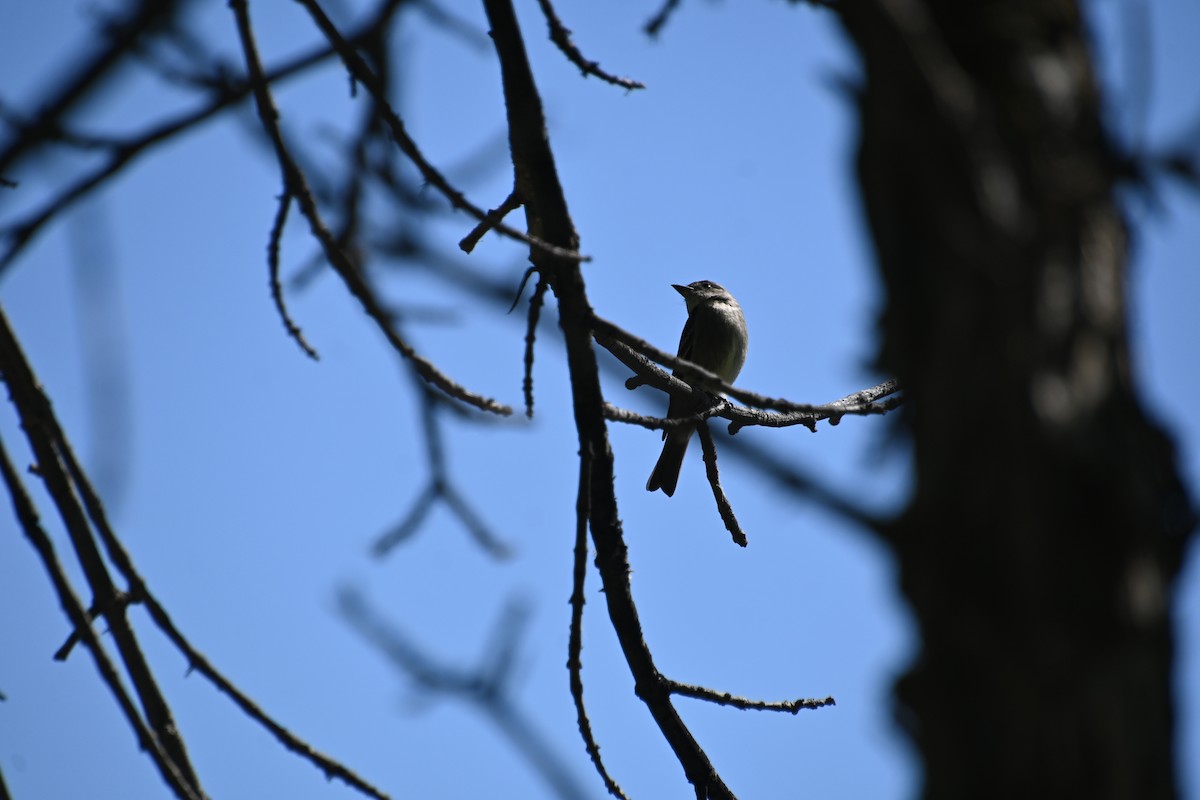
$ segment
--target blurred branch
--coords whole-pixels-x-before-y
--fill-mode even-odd
[[[276,216],[270,232],[267,250],[268,254],[269,283],[272,297],[279,315],[289,336],[295,340],[304,353],[314,360],[319,360],[318,353],[307,341],[298,325],[292,320],[283,296],[283,290],[279,277],[279,263],[280,243],[293,196],[285,187],[280,197]]]
[[[248,80],[229,83],[208,100],[196,108],[123,139],[115,140],[106,148],[110,151],[102,164],[54,195],[40,207],[18,220],[0,226],[0,235],[6,243],[0,254],[0,276],[7,269],[41,229],[94,190],[108,185],[112,178],[154,148],[199,125],[241,101],[252,91]],[[293,76],[329,58],[334,53],[330,47],[315,49],[265,73],[265,81],[272,84]],[[58,124],[44,111],[39,117],[28,123],[27,130],[44,130]],[[12,150],[14,160],[25,148],[23,137],[0,154],[1,160]],[[370,22],[356,32],[351,41],[358,42],[369,28]]]
[[[680,0],[664,0],[663,4],[655,14],[644,24],[643,29],[644,33],[652,38],[656,38],[680,4]]]
[[[501,559],[511,556],[510,547],[497,538],[451,483],[445,461],[441,430],[437,418],[437,398],[425,384],[417,384],[417,392],[421,405],[422,428],[431,475],[429,481],[406,516],[396,525],[379,537],[372,546],[372,554],[377,558],[382,558],[398,545],[410,538],[417,531],[435,502],[440,499],[456,515],[479,545],[493,557]]]
[[[358,267],[337,242],[325,224],[306,178],[287,148],[278,125],[278,115],[259,59],[249,16],[246,0],[230,0],[230,6],[234,13],[259,116],[275,151],[287,192],[294,196],[330,264],[393,347],[412,364],[420,376],[447,394],[482,410],[503,415],[512,414],[511,408],[492,399],[469,391],[446,376],[432,363],[422,357],[398,335],[387,314],[361,275]],[[347,43],[338,36],[338,47],[348,47]]]
[[[445,196],[456,209],[464,210],[480,221],[487,219],[487,213],[469,201],[463,193],[454,188],[440,172],[425,158],[409,135],[402,120],[390,105],[375,74],[327,16],[315,0],[297,0],[310,14],[318,28],[338,53],[353,79],[365,87],[375,100],[396,144],[420,171],[425,180]],[[497,221],[493,229],[510,237],[556,256],[575,261],[589,261],[589,257],[572,250],[563,250],[547,243],[536,237],[522,233]]]
[[[372,609],[360,594],[349,588],[344,588],[338,592],[338,606],[343,619],[370,643],[387,656],[394,666],[427,692],[459,698],[483,713],[525,757],[558,797],[574,800],[587,797],[587,793],[561,759],[514,702],[510,682],[511,666],[525,615],[511,604],[500,619],[491,649],[484,656],[482,666],[474,671],[463,671],[439,662],[423,651],[397,627]]]
[[[129,56],[135,43],[142,37],[170,22],[187,4],[176,0],[135,0],[125,18],[112,17],[95,39],[103,45],[67,70],[68,76],[57,93],[40,103],[40,113],[37,119],[20,129],[19,135],[0,150],[0,176],[7,177],[6,173],[23,155],[40,147],[47,141],[47,134],[61,129],[61,123],[70,111],[95,94],[101,85],[111,78],[116,67]]]

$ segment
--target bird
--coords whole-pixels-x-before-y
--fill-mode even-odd
[[[734,297],[722,286],[709,280],[701,280],[685,285],[671,285],[685,300],[688,318],[681,335],[677,356],[714,373],[726,383],[733,383],[745,362],[748,346],[748,333],[742,309]],[[670,498],[675,491],[683,458],[695,429],[691,425],[663,431],[664,444],[659,458],[646,484],[646,489],[651,492],[661,489]],[[686,417],[703,411],[706,407],[694,399],[671,394],[666,417],[673,418]]]

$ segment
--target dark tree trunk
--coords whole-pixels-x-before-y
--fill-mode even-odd
[[[924,796],[932,798],[1030,797],[1169,798],[1177,795],[1173,753],[1171,591],[1195,519],[1167,436],[1146,416],[1133,384],[1126,326],[1126,232],[1113,195],[1118,163],[1101,126],[1101,102],[1078,6],[1058,0],[856,0],[840,4],[842,19],[863,59],[859,178],[888,300],[882,318],[881,366],[901,379],[909,398],[904,420],[913,442],[916,481],[910,503],[887,533],[899,561],[902,587],[919,624],[921,652],[897,686],[898,716],[919,750],[925,769]]]

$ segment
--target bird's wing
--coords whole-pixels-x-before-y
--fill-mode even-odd
[[[693,351],[695,339],[695,316],[690,314],[683,329],[677,353],[677,357],[690,361],[693,359]],[[687,404],[673,395],[669,395],[668,412],[668,417],[693,413],[683,409]],[[667,436],[667,432],[665,429],[662,434],[664,440]]]
[[[687,321],[683,329],[677,353],[677,357],[693,362],[693,352],[695,340],[695,314],[689,316]]]

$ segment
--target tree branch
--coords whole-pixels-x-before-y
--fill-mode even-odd
[[[645,642],[629,582],[630,569],[615,497],[612,453],[604,417],[604,404],[595,352],[591,346],[593,315],[577,262],[560,258],[543,249],[531,248],[531,260],[553,289],[558,300],[570,374],[573,406],[581,456],[591,454],[590,527],[610,618],[635,682],[635,691],[647,707],[699,795],[723,800],[734,797],[677,713]],[[578,248],[578,237],[569,214],[546,134],[546,123],[513,8],[507,0],[483,0],[501,68],[517,189],[524,200],[528,227],[543,239],[571,252]]]

